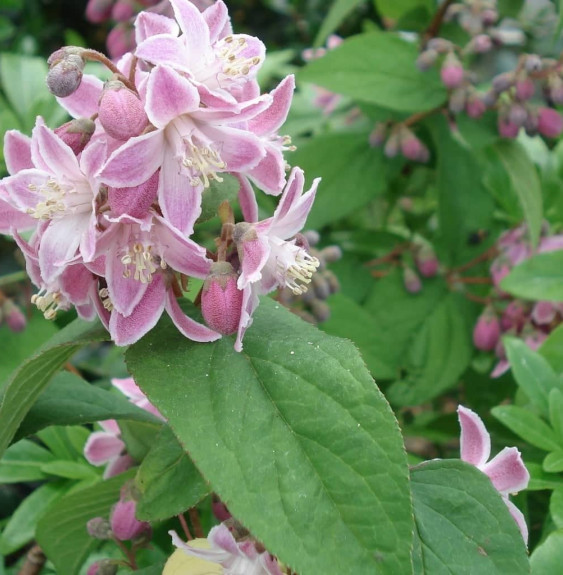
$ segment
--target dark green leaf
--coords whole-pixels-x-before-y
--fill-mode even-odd
[[[551,533],[544,542],[535,549],[530,558],[530,562],[532,575],[554,575],[560,572],[563,564],[563,528]]]
[[[155,329],[127,351],[126,361],[136,381],[165,417],[200,470],[232,512],[271,551],[302,575],[351,573],[360,574],[409,572],[412,523],[402,438],[391,411],[353,345],[320,332],[270,300],[264,298],[247,333],[243,353],[233,352],[233,337],[202,345],[184,339],[166,318]],[[345,545],[326,545],[326,541],[345,542]],[[350,493],[354,493],[354,502],[350,506]]]
[[[553,490],[550,499],[549,511],[554,523],[559,529],[563,528],[563,487]]]
[[[149,452],[143,461],[138,471],[136,481],[142,495],[137,508],[137,518],[149,521],[164,519],[182,513],[189,508],[194,506],[209,493],[209,487],[168,426],[163,426]]]
[[[157,419],[146,411],[139,408],[125,398],[122,394],[110,392],[90,384],[74,374],[67,372],[61,372],[55,376],[47,389],[40,395],[20,426],[16,435],[15,439],[30,435],[45,427],[52,425],[69,425],[91,423],[108,419],[125,419],[157,423]]]
[[[22,440],[9,447],[6,451],[0,463],[0,483],[14,483],[46,479],[47,475],[41,470],[41,466],[45,463],[54,461],[54,457],[52,453],[32,441]]]
[[[435,3],[431,0],[374,0],[375,5],[381,15],[393,19],[399,18],[408,12],[420,6],[433,10],[435,9]]]
[[[437,69],[420,72],[415,64],[418,53],[417,43],[405,41],[393,33],[372,32],[349,38],[339,47],[329,52],[323,57],[308,64],[298,75],[299,80],[319,85],[331,91],[397,111],[408,112],[417,112],[434,108],[444,103],[447,98],[447,93],[439,78]]]
[[[563,348],[563,324],[552,331],[547,338],[542,344],[539,350],[539,353],[546,358],[554,370],[559,374],[563,374],[563,355],[561,351]]]
[[[64,478],[81,480],[82,479],[92,479],[101,478],[99,473],[89,464],[85,462],[81,462],[62,460],[53,461],[45,463],[41,466],[41,470],[46,473]]]
[[[324,19],[321,27],[315,39],[314,44],[315,47],[319,47],[323,45],[328,36],[336,30],[349,14],[350,14],[359,6],[365,2],[365,0],[334,0],[327,15]]]
[[[517,265],[511,271],[501,282],[501,288],[505,291],[518,297],[535,300],[563,301],[563,250],[537,254]]]
[[[14,372],[3,388],[3,396],[0,408],[0,419],[2,423],[0,430],[0,457],[14,437],[20,425],[37,398],[49,383],[54,375],[73,354],[88,343],[107,339],[107,332],[98,324],[89,323],[82,320],[76,320],[55,335]]]
[[[116,503],[119,498],[120,489],[124,482],[134,476],[134,470],[122,474],[62,498],[49,508],[48,514],[40,520],[37,527],[36,538],[38,543],[55,566],[58,575],[77,575],[82,565],[92,550],[96,548],[99,542],[88,534],[85,524],[94,517],[108,517],[112,505]]]
[[[225,181],[221,182],[216,180],[212,180],[209,187],[204,190],[202,197],[202,211],[197,222],[204,222],[216,216],[219,205],[226,200],[232,203],[236,200],[238,192],[240,186],[238,180],[233,176],[225,174],[220,177]]]
[[[563,445],[563,393],[558,389],[552,389],[549,395],[549,416],[551,425],[555,433]]]
[[[520,533],[504,502],[486,475],[467,463],[453,460],[436,460],[423,463],[411,470],[411,481],[416,528],[413,558],[417,575],[451,574],[456,575],[469,574],[497,575],[530,573],[526,549]]]

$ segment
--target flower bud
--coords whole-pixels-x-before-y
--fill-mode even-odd
[[[67,97],[76,91],[81,83],[85,63],[83,59],[80,55],[80,48],[69,47],[58,50],[48,58],[49,70],[46,81],[49,91],[54,95],[58,97]]]
[[[221,334],[228,335],[235,333],[238,329],[240,320],[243,292],[237,288],[237,275],[229,262],[216,262],[211,265],[210,272],[204,284],[201,297],[201,308],[203,316],[208,326]]]
[[[320,299],[316,299],[311,302],[310,307],[312,313],[314,317],[317,322],[322,323],[326,321],[330,318],[330,308],[326,302]]]
[[[232,517],[226,506],[218,497],[214,495],[212,502],[212,511],[215,517],[221,522],[228,520]]]
[[[94,563],[89,567],[87,571],[87,575],[116,575],[118,568],[118,564],[111,560],[107,559],[103,559]]]
[[[508,304],[508,305],[503,312],[500,321],[502,330],[507,331],[513,329],[518,332],[523,326],[527,318],[528,313],[523,303],[518,300],[514,300]]]
[[[534,306],[532,310],[531,316],[533,321],[538,325],[547,325],[551,324],[557,315],[557,311],[553,303],[549,301],[538,301]]]
[[[514,82],[514,72],[505,72],[494,77],[492,81],[492,87],[494,91],[498,94],[507,90],[511,87]]]
[[[480,117],[485,113],[486,109],[486,105],[484,101],[480,98],[478,94],[474,93],[469,95],[466,101],[466,105],[465,109],[468,116],[472,118],[476,119]]]
[[[441,69],[440,74],[442,82],[448,89],[453,89],[458,87],[462,84],[464,77],[464,70],[458,59],[453,53],[449,53],[444,62]]]
[[[449,110],[454,114],[461,113],[464,109],[466,104],[467,98],[467,90],[464,88],[460,88],[452,91],[449,101]]]
[[[488,306],[479,317],[473,332],[473,341],[476,348],[485,351],[491,351],[496,347],[500,337],[500,324],[497,316],[491,306]]]
[[[538,116],[534,111],[530,111],[524,124],[524,128],[528,136],[533,136],[537,135],[538,131]]]
[[[432,38],[427,45],[427,50],[433,50],[441,54],[445,53],[450,52],[453,46],[451,42],[445,39],[441,38]]]
[[[115,61],[129,51],[133,50],[135,45],[134,36],[134,28],[128,23],[119,23],[108,34],[106,42],[107,48],[111,58]]]
[[[558,75],[554,75],[548,79],[549,96],[554,105],[563,105],[563,80]]]
[[[136,11],[133,2],[130,0],[118,0],[114,5],[111,14],[112,18],[118,22],[124,22],[130,20],[134,16]]]
[[[481,12],[481,21],[484,26],[491,26],[497,21],[499,16],[497,11],[493,9],[486,9]]]
[[[99,109],[99,120],[108,135],[118,140],[125,141],[140,134],[148,124],[148,119],[143,104],[137,95],[126,87],[123,83],[117,80],[107,82],[100,98]]]
[[[330,287],[323,274],[321,273],[315,273],[312,278],[311,285],[313,289],[308,291],[313,292],[316,297],[312,299],[326,300],[331,294]]]
[[[397,156],[399,152],[400,148],[400,143],[399,136],[396,130],[391,133],[387,141],[384,148],[384,154],[389,158],[393,158]]]
[[[72,149],[75,155],[80,154],[89,142],[95,130],[95,123],[91,120],[87,118],[78,118],[68,122],[55,129],[55,133]]]
[[[535,92],[535,87],[534,83],[532,79],[526,76],[524,76],[516,80],[515,88],[516,92],[516,97],[522,101],[526,101],[532,98]]]
[[[327,270],[324,274],[327,282],[329,286],[331,293],[332,294],[336,293],[340,291],[340,284],[338,279],[334,273],[333,273],[329,270]]]
[[[387,124],[384,122],[378,122],[374,127],[372,131],[369,136],[369,143],[371,147],[378,147],[384,144],[387,132]]]
[[[416,61],[416,65],[419,70],[423,71],[427,70],[434,65],[436,61],[439,54],[436,50],[432,49],[427,49],[420,53]]]
[[[111,17],[112,7],[114,0],[89,0],[86,9],[86,17],[90,22],[95,23],[100,23],[105,21]]]
[[[498,127],[499,133],[501,137],[506,138],[513,139],[517,137],[520,128],[521,127],[509,121],[508,117],[499,116],[498,121]]]
[[[526,55],[525,64],[525,70],[528,72],[537,72],[543,69],[543,65],[542,60],[540,56],[534,54]]]
[[[318,244],[320,240],[320,235],[318,231],[314,230],[308,230],[304,232],[303,231],[303,235],[310,246],[314,246]]]
[[[88,521],[86,527],[88,532],[90,536],[96,539],[105,540],[112,538],[112,532],[110,523],[108,520],[101,517],[97,517]]]
[[[549,138],[555,138],[563,131],[563,120],[560,114],[555,109],[543,107],[538,110],[537,120],[538,122],[537,128],[540,134]]]
[[[149,524],[138,520],[135,515],[136,511],[136,502],[132,499],[127,499],[121,498],[113,508],[110,517],[111,530],[116,538],[122,541],[132,540],[140,536],[150,528]]]
[[[404,133],[401,139],[400,148],[401,146],[401,153],[408,159],[415,161],[417,161],[421,154],[423,145],[419,139],[409,130],[404,132]]]
[[[492,107],[495,105],[498,99],[498,94],[493,90],[489,90],[484,94],[482,98],[483,102],[487,108]]]
[[[403,281],[405,289],[409,292],[414,294],[420,292],[422,288],[422,284],[420,278],[412,268],[408,267],[403,267]]]
[[[493,44],[491,38],[486,34],[481,34],[474,37],[470,43],[469,48],[472,52],[482,54],[480,53],[485,53],[491,50]]]
[[[1,307],[2,317],[11,331],[17,333],[22,331],[25,329],[27,322],[25,316],[17,305],[10,299],[6,299]]]
[[[439,266],[439,262],[433,249],[429,244],[422,244],[415,254],[415,263],[420,274],[424,277],[432,277],[437,274]]]
[[[508,121],[513,124],[519,127],[523,126],[528,116],[528,112],[525,107],[521,104],[517,103],[513,103],[510,107],[508,114]]]
[[[326,247],[321,250],[320,255],[325,261],[329,263],[337,261],[342,258],[342,251],[340,247],[336,245],[332,245]]]

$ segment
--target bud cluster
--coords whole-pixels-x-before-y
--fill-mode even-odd
[[[402,123],[397,124],[391,127],[389,123],[381,122],[376,124],[370,135],[369,140],[370,144],[374,147],[384,145],[384,153],[388,158],[392,158],[401,155],[410,160],[424,163],[428,161],[429,157],[429,150],[425,145],[406,124]]]

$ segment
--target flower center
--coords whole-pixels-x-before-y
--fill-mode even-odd
[[[56,317],[57,311],[64,308],[63,295],[58,291],[48,292],[46,288],[42,288],[39,292],[31,297],[31,303],[37,306],[37,307],[44,315],[45,319],[51,320]]]
[[[196,146],[190,141],[186,141],[187,149],[187,153],[181,163],[192,171],[192,176],[190,180],[190,184],[195,187],[202,185],[207,189],[210,185],[210,180],[223,181],[223,179],[217,174],[217,170],[225,170],[227,166],[220,156],[218,152],[207,146]]]
[[[57,215],[62,215],[66,210],[66,205],[65,201],[66,191],[60,184],[50,177],[43,185],[38,186],[29,183],[28,188],[32,191],[45,198],[44,201],[39,201],[35,207],[27,209],[27,213],[36,219],[47,220],[51,220]]]
[[[308,289],[308,285],[310,282],[313,274],[317,269],[320,263],[318,259],[310,255],[304,249],[299,248],[295,255],[295,259],[293,263],[286,267],[283,262],[278,260],[278,271],[284,276],[284,283],[294,294],[299,295],[305,293]]]
[[[223,61],[223,67],[222,72],[226,75],[235,78],[248,75],[252,67],[258,65],[261,60],[258,56],[251,57],[247,57],[241,54],[247,46],[246,38],[228,36],[217,43],[216,52],[217,56]]]
[[[137,242],[130,246],[125,255],[120,259],[124,267],[123,277],[128,278],[132,277],[131,265],[133,268],[133,278],[143,284],[151,282],[153,274],[157,271],[157,260],[160,260],[160,265],[161,269],[166,269],[167,265],[162,258],[155,257],[152,252],[152,245],[145,246],[143,243]]]
[[[103,307],[110,313],[113,309],[113,304],[110,298],[109,293],[107,288],[103,288],[98,291]]]

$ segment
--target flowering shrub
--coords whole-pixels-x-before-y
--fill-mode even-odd
[[[552,3],[484,0],[333,1],[322,14],[315,2],[265,2],[182,0],[90,0],[81,7],[90,22],[105,26],[108,55],[86,46],[80,37],[37,60],[17,53],[0,53],[0,124],[4,136],[0,198],[0,338],[3,345],[0,445],[0,491],[18,499],[3,515],[0,549],[8,573],[112,574],[125,573],[268,575],[447,573],[557,573],[561,563],[563,440],[563,290],[561,106],[563,75],[556,41],[562,30]]]

